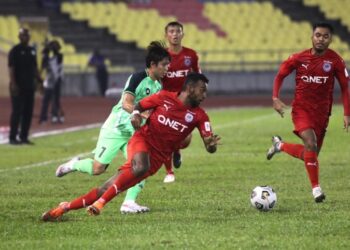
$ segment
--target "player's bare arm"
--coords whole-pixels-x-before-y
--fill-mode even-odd
[[[138,104],[136,104],[131,114],[130,121],[131,119],[131,123],[135,130],[136,130],[140,129],[142,122],[142,117],[141,113],[144,111],[140,105]]]
[[[134,109],[135,96],[134,96],[131,94],[126,92],[123,96],[122,108],[129,113],[133,113],[132,112]],[[150,111],[146,111],[141,113],[141,117],[144,119],[147,119],[149,117],[150,113]]]
[[[129,113],[132,113],[134,109],[134,106],[135,96],[129,93],[125,92],[123,95],[123,97],[122,108]]]
[[[344,116],[344,128],[347,133],[349,131],[350,121],[350,116]]]
[[[279,98],[275,97],[271,100],[273,100],[273,107],[276,111],[277,112],[282,116],[280,117],[284,117],[284,111],[287,107]]]
[[[212,153],[216,152],[218,143],[220,141],[221,137],[218,135],[214,135],[207,137],[203,138],[204,143],[207,151],[210,153]]]

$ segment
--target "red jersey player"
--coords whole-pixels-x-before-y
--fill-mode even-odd
[[[294,125],[294,133],[302,139],[303,144],[294,144],[282,141],[281,137],[275,135],[272,139],[273,145],[268,151],[266,159],[270,160],[274,154],[281,151],[299,159],[303,160],[311,183],[313,196],[316,202],[323,202],[325,195],[322,191],[319,182],[319,168],[318,155],[321,149],[332,108],[334,81],[336,77],[341,87],[342,100],[344,108],[344,128],[348,131],[350,120],[350,112],[348,86],[349,76],[342,58],[335,52],[328,47],[332,39],[333,27],[326,23],[319,23],[314,25],[312,37],[312,48],[293,55],[282,64],[274,82],[273,93],[273,108],[283,117],[285,105],[279,98],[279,91],[282,85],[283,79],[294,70],[296,70],[296,86],[294,99],[292,105],[292,118]]]
[[[191,72],[195,72],[200,73],[201,71],[199,65],[197,53],[193,50],[189,48],[182,46],[182,40],[184,36],[183,27],[181,23],[175,21],[167,24],[165,28],[165,37],[168,43],[168,51],[171,57],[171,62],[166,76],[162,79],[163,89],[173,92],[180,92],[185,81],[187,74]],[[165,183],[173,182],[175,180],[175,176],[172,167],[171,158],[165,165],[167,170],[167,174],[164,180]],[[181,164],[181,157],[180,153],[178,149],[175,149],[173,156],[173,164],[175,168],[179,168]],[[184,141],[179,148],[185,148],[190,144],[191,138],[191,133]]]
[[[199,105],[206,97],[208,79],[204,75],[197,73],[193,73],[188,75],[180,93],[162,91],[141,100],[135,107],[131,117],[131,121],[136,130],[138,129],[131,138],[128,144],[128,158],[125,164],[119,168],[119,172],[111,178],[99,188],[94,188],[88,193],[70,202],[62,202],[59,206],[44,213],[42,217],[42,221],[51,221],[59,219],[62,215],[70,210],[75,210],[88,206],[88,212],[92,215],[98,215],[105,204],[121,192],[133,186],[149,176],[155,174],[166,160],[170,158],[172,153],[191,132],[196,128],[198,129],[207,151],[212,154],[216,151],[218,142],[220,137],[213,134],[208,116],[205,112]],[[152,109],[153,111],[144,126],[140,128],[142,119],[140,113]]]

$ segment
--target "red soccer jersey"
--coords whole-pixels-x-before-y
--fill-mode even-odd
[[[163,89],[174,92],[180,92],[185,81],[187,74],[191,72],[196,72],[200,73],[200,69],[198,59],[197,53],[193,50],[182,46],[182,50],[177,55],[168,50],[169,54],[170,52],[171,60],[170,65],[166,76],[162,79]]]
[[[212,135],[212,131],[208,116],[202,108],[198,107],[194,108],[186,106],[179,100],[176,93],[163,90],[155,94],[141,100],[139,103],[144,110],[153,109],[152,113],[143,127],[135,133],[143,133],[146,137],[148,143],[158,151],[168,154],[173,152],[180,147],[181,142],[197,127],[202,137],[208,137]]]
[[[324,55],[320,56],[311,54],[311,49],[309,49],[293,55],[283,62],[277,75],[274,82],[273,97],[278,97],[281,86],[284,78],[294,70],[296,70],[296,75],[295,79],[296,83],[295,95],[294,97],[293,106],[302,106],[318,113],[319,114],[329,115],[332,107],[334,83],[334,79],[337,78],[340,84],[345,115],[350,115],[348,84],[349,76],[344,61],[337,53],[328,48]]]

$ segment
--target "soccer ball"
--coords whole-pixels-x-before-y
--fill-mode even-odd
[[[268,211],[272,209],[276,204],[277,200],[277,196],[275,192],[272,187],[266,186],[258,186],[253,189],[253,190],[251,194],[250,200],[253,207],[254,207],[260,211]]]

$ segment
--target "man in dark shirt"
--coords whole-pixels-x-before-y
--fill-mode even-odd
[[[10,76],[10,93],[12,105],[12,111],[10,119],[10,128],[9,141],[11,145],[29,144],[29,145],[33,144],[28,138],[29,131],[31,124],[34,105],[35,83],[36,83],[35,79],[42,82],[41,78],[38,71],[35,49],[29,45],[30,35],[28,29],[20,28],[19,35],[20,43],[14,46],[9,53],[8,63]],[[19,141],[17,138],[19,124],[20,126]]]

